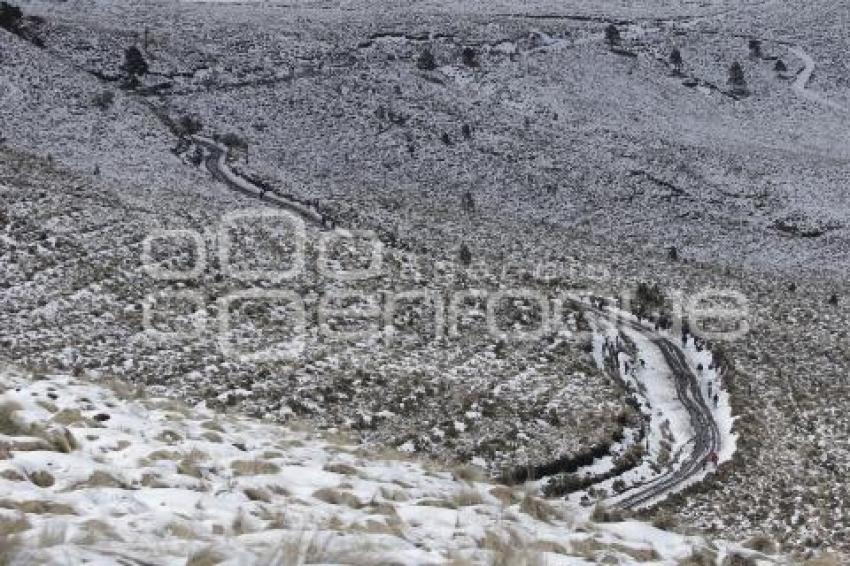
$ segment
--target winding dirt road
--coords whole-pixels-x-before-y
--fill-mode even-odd
[[[686,458],[672,466],[668,471],[622,493],[611,500],[615,506],[626,509],[638,508],[657,502],[680,488],[693,482],[702,474],[707,457],[713,452],[719,453],[721,448],[720,426],[713,411],[706,402],[702,394],[699,381],[691,369],[681,348],[673,341],[632,320],[626,320],[609,311],[592,308],[594,313],[618,324],[639,333],[661,352],[674,383],[677,398],[688,415],[694,435],[689,439],[690,449]],[[662,415],[653,418],[666,418]]]
[[[678,398],[689,415],[694,432],[690,454],[679,466],[643,485],[627,492],[616,501],[617,505],[624,508],[636,508],[653,502],[675,491],[681,486],[690,482],[703,471],[704,463],[711,452],[719,452],[721,447],[719,426],[712,411],[706,402],[701,392],[698,380],[688,365],[682,350],[668,338],[656,337],[651,340],[660,350],[673,375]]]
[[[719,452],[721,445],[719,426],[712,411],[703,398],[698,380],[689,366],[682,350],[672,341],[633,321],[624,319],[609,311],[591,307],[591,311],[597,315],[629,327],[642,335],[660,350],[674,380],[677,397],[689,417],[694,436],[690,441],[691,449],[687,457],[665,473],[619,495],[613,502],[620,508],[638,508],[659,500],[694,480],[702,471],[707,457],[711,452]],[[306,221],[322,228],[327,228],[326,219],[314,208],[266,191],[233,172],[226,163],[228,148],[218,142],[195,135],[192,139],[207,151],[205,166],[212,176],[233,190],[296,213]],[[582,303],[585,309],[588,304]]]
[[[210,139],[199,136],[192,136],[193,141],[207,151],[205,165],[210,174],[217,180],[225,184],[231,189],[244,194],[295,213],[306,221],[321,228],[327,227],[327,222],[325,218],[316,208],[291,199],[286,198],[257,186],[249,181],[233,172],[226,162],[229,150],[226,146]]]

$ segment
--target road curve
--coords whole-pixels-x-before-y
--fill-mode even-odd
[[[816,66],[814,59],[799,46],[788,47],[790,52],[802,60],[804,64],[804,68],[798,75],[792,84],[792,88],[798,96],[809,101],[824,105],[840,112],[848,112],[847,108],[840,104],[828,99],[822,95],[813,91],[808,88]]]
[[[695,434],[689,456],[677,467],[647,482],[620,494],[613,503],[622,508],[638,508],[666,496],[701,473],[706,457],[712,452],[719,452],[720,446],[719,426],[701,393],[698,380],[691,370],[681,349],[672,341],[651,331],[637,322],[626,320],[609,311],[591,307],[592,312],[610,319],[616,317],[618,324],[625,324],[647,337],[661,352],[674,377],[677,396],[688,414]],[[234,190],[296,213],[306,221],[322,228],[327,227],[326,219],[315,208],[264,190],[234,173],[226,163],[228,151],[227,147],[213,140],[193,135],[193,141],[208,151],[204,164],[213,177]]]
[[[621,318],[608,311],[592,308],[595,313],[610,319],[616,317],[618,324],[626,325],[645,336],[660,350],[675,382],[676,395],[689,416],[694,435],[690,442],[691,448],[686,459],[676,467],[638,486],[624,492],[612,500],[614,506],[625,509],[632,509],[642,507],[657,501],[691,482],[702,473],[708,455],[713,452],[719,453],[721,446],[720,427],[711,409],[703,397],[698,379],[689,366],[684,354],[680,347],[673,341],[652,331],[639,323]]]
[[[661,352],[674,377],[677,396],[688,413],[694,433],[689,456],[681,465],[648,483],[628,492],[617,501],[617,505],[624,508],[633,508],[640,507],[659,499],[687,483],[702,472],[708,455],[712,452],[718,453],[721,447],[719,427],[713,413],[703,397],[698,380],[688,365],[683,353],[677,345],[667,338],[659,337],[651,339]]]
[[[313,206],[309,206],[291,199],[286,198],[261,188],[233,172],[227,164],[226,159],[229,151],[226,146],[210,139],[199,136],[191,136],[194,142],[208,151],[205,161],[205,166],[213,178],[225,184],[233,190],[259,199],[264,202],[286,209],[296,214],[308,222],[322,228],[327,227],[327,219]]]

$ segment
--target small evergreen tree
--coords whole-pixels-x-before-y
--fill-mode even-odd
[[[466,191],[462,197],[461,206],[463,211],[467,213],[472,213],[475,209],[475,205],[473,197],[469,191]]]
[[[177,128],[180,134],[184,136],[191,136],[196,134],[202,130],[202,124],[199,118],[189,115],[183,115],[179,120],[177,124]]]
[[[747,84],[742,66],[738,62],[734,62],[730,67],[729,72],[728,85],[732,87],[733,92],[737,94],[743,94],[747,92]]]
[[[463,124],[461,130],[462,134],[465,139],[470,139],[471,137],[471,132],[472,134],[471,127],[467,124]]]
[[[126,49],[124,62],[121,68],[130,76],[138,77],[145,75],[148,71],[148,66],[140,50],[136,46],[132,46]]]
[[[748,45],[751,59],[757,59],[762,57],[762,45],[760,40],[754,39],[750,39]]]
[[[460,247],[459,254],[459,259],[462,265],[467,266],[471,264],[472,260],[472,256],[471,252],[466,244],[462,243]]]
[[[419,56],[417,60],[417,67],[422,70],[432,70],[436,68],[436,62],[434,56],[430,50],[426,49]]]
[[[678,48],[674,48],[670,55],[669,62],[673,66],[675,74],[681,74],[683,63],[682,55]]]
[[[462,63],[468,67],[477,68],[479,65],[477,52],[473,48],[469,47],[465,47],[462,52]]]
[[[612,47],[620,44],[621,40],[620,32],[617,27],[613,24],[609,24],[605,30],[605,40],[609,47]]]
[[[4,1],[0,3],[0,27],[12,32],[17,33],[20,22],[23,17],[23,14],[20,8]]]
[[[780,59],[778,59],[775,64],[774,66],[774,70],[779,73],[783,73],[787,72],[787,67],[785,63]]]

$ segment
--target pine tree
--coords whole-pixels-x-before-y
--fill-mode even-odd
[[[732,87],[732,91],[737,94],[743,94],[747,92],[747,84],[742,66],[738,62],[734,62],[730,67],[729,72],[728,85]]]
[[[613,24],[609,24],[605,30],[605,40],[611,48],[612,47],[620,44],[621,40],[620,32],[617,27]]]
[[[750,39],[748,44],[750,53],[750,58],[757,59],[762,57],[762,45],[760,40],[754,39]]]
[[[131,46],[125,50],[125,59],[122,68],[129,76],[144,76],[148,71],[148,66],[140,50],[135,46]]]
[[[477,57],[477,52],[473,48],[469,47],[465,47],[462,52],[462,63],[468,67],[475,68],[479,66],[478,58]]]
[[[6,2],[0,2],[0,27],[13,32],[16,32],[23,16],[21,9],[16,6],[11,5]]]
[[[459,259],[462,265],[467,266],[471,264],[472,260],[472,256],[471,252],[466,244],[462,243],[460,247],[459,254]]]
[[[674,67],[674,71],[677,75],[681,73],[683,64],[682,54],[678,48],[674,48],[670,55],[669,62]]]
[[[463,195],[461,203],[462,210],[467,213],[473,213],[475,209],[475,205],[473,197],[469,191],[466,191]]]
[[[422,70],[432,70],[436,68],[436,62],[434,56],[429,49],[427,49],[421,53],[417,60],[417,67]]]
[[[780,59],[778,59],[775,64],[774,69],[777,72],[782,73],[787,72],[787,67],[785,63]]]

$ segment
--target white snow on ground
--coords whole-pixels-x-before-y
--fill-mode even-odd
[[[698,379],[700,383],[702,393],[707,405],[711,408],[714,419],[719,428],[721,445],[718,454],[718,464],[731,460],[735,452],[738,435],[733,430],[735,419],[732,414],[729,392],[724,386],[722,378],[717,369],[713,365],[713,354],[708,350],[697,351],[693,339],[689,339],[683,351],[691,369]],[[709,383],[711,392],[717,395],[719,402],[715,405],[709,393]]]
[[[619,326],[600,316],[596,321],[597,329],[593,337],[593,356],[599,368],[603,367],[605,346],[618,340],[621,332],[631,340],[637,349],[636,359],[632,359],[625,352],[619,352],[619,373],[625,383],[637,393],[643,415],[650,415],[650,427],[645,440],[647,453],[641,464],[621,475],[599,483],[595,487],[611,491],[615,481],[624,481],[627,488],[634,487],[668,471],[682,462],[693,439],[694,432],[690,417],[677,395],[674,379],[662,353],[647,335],[626,325]],[[722,380],[713,366],[712,353],[704,348],[699,352],[691,336],[682,349],[689,366],[699,382],[701,392],[718,426],[720,435],[720,449],[718,453],[718,464],[731,460],[736,449],[737,435],[733,431],[734,421],[728,392],[723,386]],[[648,323],[625,311],[610,306],[605,309],[620,319],[640,324],[650,330]],[[677,485],[670,493],[679,491],[702,480],[715,469],[708,465],[704,471]],[[593,469],[604,469],[604,458],[593,463]],[[576,504],[584,494],[578,491],[569,498]],[[667,331],[660,331],[659,335],[674,339]]]
[[[0,375],[5,390],[0,397],[0,442],[3,457],[0,461],[0,523],[12,563],[79,563],[116,564],[136,560],[157,564],[179,564],[210,557],[227,564],[374,563],[389,561],[402,564],[442,563],[452,558],[481,563],[500,559],[512,564],[544,558],[549,564],[626,563],[647,559],[670,565],[694,552],[725,552],[725,543],[665,532],[635,521],[596,525],[565,501],[543,501],[525,489],[478,482],[470,469],[450,471],[397,453],[369,454],[343,439],[330,438],[233,415],[216,414],[201,405],[190,408],[172,400],[152,398],[117,382],[91,381],[66,375],[32,376],[8,367]],[[753,554],[735,546],[735,552]]]
[[[637,360],[632,360],[624,353],[620,353],[620,375],[627,385],[633,388],[641,404],[642,413],[650,416],[650,425],[645,441],[648,452],[639,465],[621,475],[599,483],[595,487],[612,491],[613,483],[622,479],[628,488],[647,481],[667,471],[684,457],[689,440],[693,435],[690,417],[677,396],[673,378],[661,352],[646,336],[627,327],[620,327],[622,331],[634,342],[638,350],[638,360],[642,359],[645,365],[641,367]],[[602,350],[606,339],[612,343],[618,339],[618,329],[612,322],[600,317],[596,322],[601,328],[594,336],[594,357],[602,368]],[[571,501],[578,502],[582,495],[581,491],[571,495]],[[669,457],[669,464],[658,466],[659,462],[668,462]],[[628,362],[630,371],[625,371]],[[669,455],[661,456],[663,451]]]

